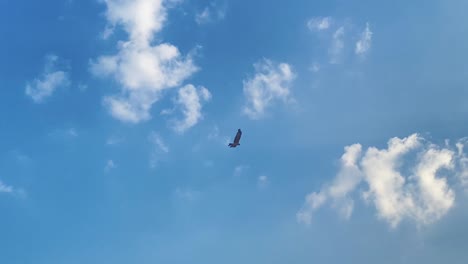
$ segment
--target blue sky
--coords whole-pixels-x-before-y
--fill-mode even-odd
[[[467,76],[468,22],[465,15],[468,5],[465,1],[337,1],[121,0],[64,0],[32,1],[0,1],[0,119],[2,129],[0,141],[0,263],[10,263],[332,263],[466,263],[468,203]],[[227,148],[239,127],[243,132],[240,147]]]

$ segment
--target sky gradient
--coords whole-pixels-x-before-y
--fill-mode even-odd
[[[44,1],[0,0],[0,123],[2,127],[0,141],[0,263],[68,264],[187,263],[467,263],[468,230],[465,225],[468,215],[468,74],[468,26],[466,1],[335,1],[123,0],[50,0]],[[238,127],[243,131],[240,147],[229,149]]]

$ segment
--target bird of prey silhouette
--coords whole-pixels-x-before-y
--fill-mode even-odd
[[[238,129],[238,130],[233,143],[229,143],[229,145],[228,146],[232,148],[234,147],[234,148],[238,146],[239,145],[241,144],[239,143],[242,133],[241,129]]]

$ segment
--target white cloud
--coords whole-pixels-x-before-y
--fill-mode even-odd
[[[455,193],[448,184],[447,177],[449,176],[466,174],[466,167],[455,165],[463,163],[463,151],[458,143],[459,154],[446,146],[438,146],[426,141],[416,133],[406,138],[393,138],[388,141],[388,146],[385,150],[370,146],[364,153],[360,144],[356,144],[345,148],[345,153],[341,159],[340,171],[332,183],[323,187],[321,191],[307,195],[305,203],[297,215],[298,221],[310,225],[313,212],[322,206],[328,201],[347,218],[351,217],[354,202],[351,196],[360,184],[367,186],[367,190],[361,193],[362,197],[369,203],[375,206],[379,218],[385,221],[393,228],[397,227],[402,220],[411,220],[418,226],[431,224],[443,217],[453,207],[455,200]]]
[[[293,101],[290,95],[292,83],[296,76],[289,64],[285,63],[276,64],[269,60],[265,59],[253,65],[255,69],[255,75],[252,79],[244,80],[243,85],[244,94],[247,102],[244,108],[244,112],[250,119],[258,119],[264,116],[266,109],[272,105],[276,101],[282,101],[286,103]]]
[[[46,64],[44,68],[43,72],[40,77],[36,78],[30,83],[27,84],[25,90],[25,94],[30,97],[36,103],[42,103],[55,92],[58,88],[62,87],[66,87],[70,84],[69,73],[66,71],[57,69],[58,65],[59,58],[55,55],[50,55],[46,57]]]
[[[159,0],[103,0],[107,5],[106,15],[108,22],[106,30],[109,35],[116,26],[121,26],[128,35],[128,40],[118,42],[118,53],[114,55],[105,55],[98,57],[95,61],[91,61],[90,70],[94,75],[101,77],[111,77],[121,85],[120,94],[104,97],[104,104],[109,110],[113,117],[124,122],[136,123],[151,119],[150,111],[152,106],[161,97],[161,91],[179,86],[189,77],[198,70],[192,60],[192,54],[183,57],[176,46],[166,43],[151,45],[155,35],[162,29],[167,16],[165,1]]]
[[[354,205],[352,200],[349,198],[349,194],[355,189],[362,179],[362,174],[357,164],[358,161],[361,155],[361,145],[357,144],[345,147],[345,152],[341,158],[340,163],[340,170],[331,185],[326,186],[319,192],[314,192],[306,196],[306,202],[297,215],[298,220],[307,224],[311,224],[312,213],[323,205],[327,200],[331,200],[341,213],[343,217],[348,218],[350,217]]]
[[[372,36],[373,32],[370,30],[369,23],[366,23],[366,27],[364,31],[361,33],[361,37],[360,38],[357,42],[355,48],[355,53],[359,55],[362,54],[366,53],[370,48],[371,46]]]
[[[151,132],[148,138],[149,142],[151,143],[152,147],[150,154],[150,166],[151,168],[155,168],[158,164],[162,156],[168,153],[169,153],[169,148],[158,133],[154,132]]]
[[[332,41],[331,45],[329,49],[330,61],[331,64],[336,64],[340,63],[344,47],[344,37],[345,31],[343,26],[342,26],[335,31],[332,37]]]
[[[113,160],[108,160],[107,162],[104,170],[106,171],[104,172],[108,172],[116,167],[116,165]]]
[[[332,18],[330,17],[315,17],[308,20],[307,25],[308,29],[312,31],[320,31],[329,29],[332,23]]]
[[[184,114],[184,119],[175,121],[174,127],[173,127],[176,132],[180,133],[184,132],[195,125],[203,118],[202,111],[202,103],[211,100],[211,93],[204,87],[200,87],[196,88],[190,84],[179,89],[177,98],[176,99],[176,103],[182,110],[183,116]]]

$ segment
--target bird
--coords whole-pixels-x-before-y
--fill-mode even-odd
[[[236,136],[235,135],[234,141],[233,143],[229,143],[229,145],[228,146],[232,148],[234,147],[234,148],[240,145],[240,143],[239,143],[242,133],[241,129],[238,129]]]

